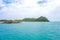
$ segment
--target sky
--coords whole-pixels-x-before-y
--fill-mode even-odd
[[[60,0],[0,0],[0,20],[5,19],[9,20],[8,19],[10,20],[11,18],[12,20],[17,19],[30,18],[37,18],[41,16],[47,17],[50,21],[60,21]]]

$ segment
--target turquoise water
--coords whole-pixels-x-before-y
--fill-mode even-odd
[[[23,22],[22,23],[12,24],[0,24],[0,40],[60,40],[60,22],[44,22],[46,23],[42,22],[41,23],[39,22],[25,22],[27,23]]]

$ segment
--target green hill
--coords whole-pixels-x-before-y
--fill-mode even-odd
[[[27,21],[30,22],[28,21],[33,22],[49,22],[49,20],[45,17],[42,16],[38,18],[24,18],[23,21]]]
[[[45,17],[42,16],[38,18],[34,21],[43,22],[49,22],[49,20]]]

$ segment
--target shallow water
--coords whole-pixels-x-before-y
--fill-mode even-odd
[[[21,22],[23,23],[11,24],[0,24],[0,40],[60,40],[60,22]]]

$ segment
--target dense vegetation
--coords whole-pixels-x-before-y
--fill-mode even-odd
[[[22,21],[20,20],[0,20],[0,22],[7,23],[20,23]]]
[[[38,18],[34,21],[43,22],[49,22],[49,20],[45,17],[42,16]]]
[[[49,20],[45,17],[42,16],[38,18],[25,18],[21,20],[0,20],[0,22],[7,23],[15,23],[26,22],[49,22]]]
[[[27,21],[32,22],[33,22],[37,19],[35,18],[24,18],[23,21],[25,22],[29,22]]]
[[[49,20],[45,17],[42,16],[38,18],[24,18],[23,21],[35,22],[49,22]]]

